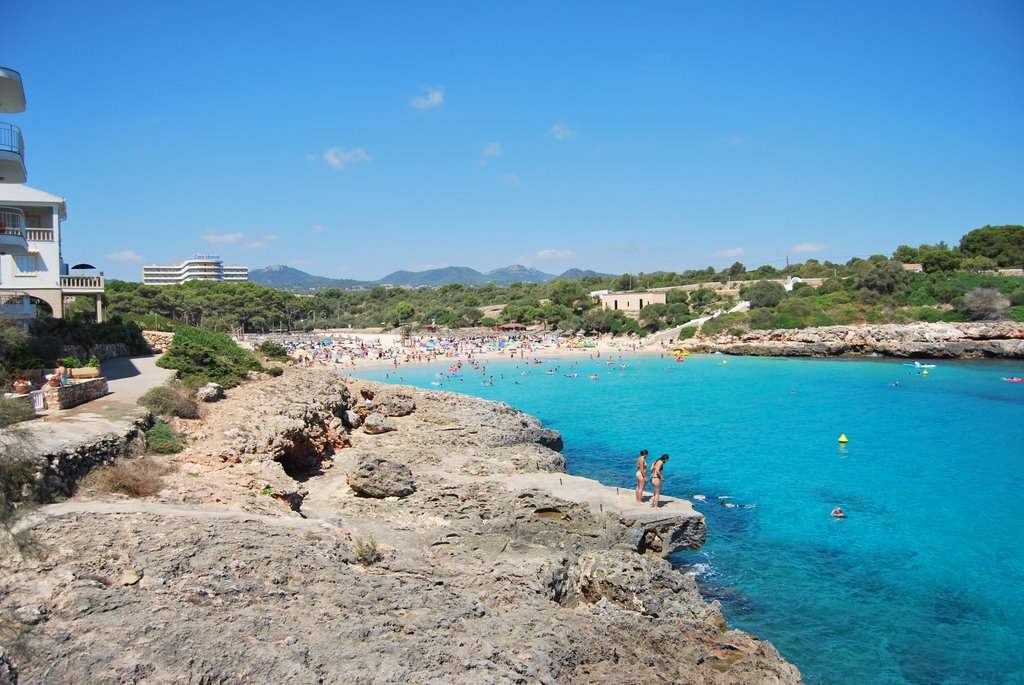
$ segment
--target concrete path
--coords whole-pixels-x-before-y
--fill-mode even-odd
[[[32,421],[19,424],[18,431],[26,441],[30,451],[39,454],[49,454],[58,451],[63,447],[91,441],[103,435],[126,432],[133,421],[146,412],[136,404],[139,397],[151,388],[162,384],[175,372],[156,367],[157,356],[148,355],[104,360],[100,369],[108,382],[109,394],[101,398],[67,410],[49,411]]]

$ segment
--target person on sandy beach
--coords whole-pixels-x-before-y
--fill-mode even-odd
[[[669,454],[664,454],[651,465],[651,481],[654,492],[651,502],[651,507],[655,508],[659,507],[661,487],[664,481],[663,467],[669,458]]]
[[[637,470],[636,475],[637,480],[636,499],[637,503],[643,503],[643,492],[646,481],[646,476],[647,466],[646,459],[648,454],[648,450],[644,449],[640,453],[636,461],[636,466]]]

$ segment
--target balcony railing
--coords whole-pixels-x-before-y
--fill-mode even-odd
[[[60,278],[60,284],[62,289],[102,290],[104,287],[104,278],[101,273],[99,276],[76,275],[62,275]]]
[[[26,232],[27,240],[41,242],[52,242],[55,238],[55,234],[53,229],[26,228]]]
[[[13,152],[24,158],[24,141],[19,127],[15,125],[7,123],[0,123],[0,150],[9,152]]]
[[[0,206],[0,235],[17,236],[25,240],[25,217],[21,210],[11,207]]]

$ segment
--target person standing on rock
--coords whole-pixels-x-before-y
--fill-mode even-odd
[[[669,454],[664,454],[651,465],[651,481],[654,492],[651,504],[652,508],[658,508],[660,503],[660,494],[662,485],[664,480],[663,467],[669,458]]]
[[[644,486],[646,482],[646,476],[647,466],[646,459],[648,454],[648,450],[644,449],[640,453],[636,463],[637,472],[636,470],[637,485],[635,497],[637,503],[643,503],[643,496]]]

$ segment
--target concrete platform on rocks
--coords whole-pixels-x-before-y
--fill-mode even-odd
[[[607,486],[587,478],[560,473],[532,472],[507,475],[494,479],[516,490],[539,490],[557,498],[588,506],[593,514],[610,518],[623,528],[622,535],[626,541],[636,546],[638,551],[663,556],[685,549],[699,549],[707,538],[704,516],[695,510],[690,501],[661,495],[658,509],[650,507],[651,493],[645,491],[643,504],[635,503],[635,490]]]

